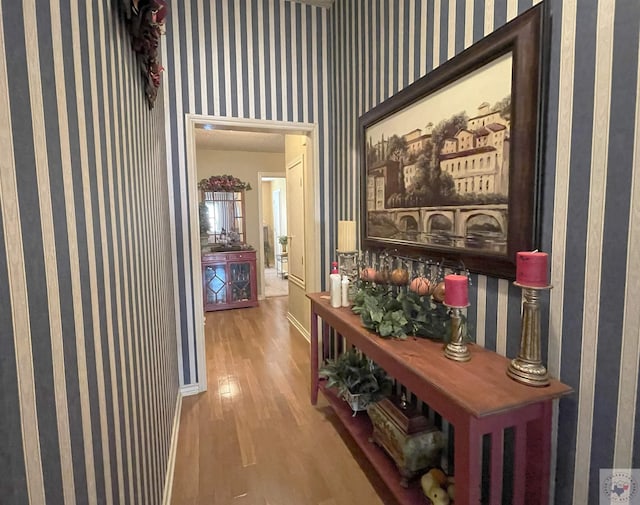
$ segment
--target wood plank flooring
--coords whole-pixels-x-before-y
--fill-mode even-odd
[[[309,344],[286,320],[287,296],[262,301],[259,307],[207,313],[205,330],[208,378],[208,392],[183,399],[172,499],[173,505],[397,505],[323,398],[315,408],[309,403]]]

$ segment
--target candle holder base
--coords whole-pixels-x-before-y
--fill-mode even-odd
[[[549,385],[549,379],[546,367],[539,361],[529,361],[521,358],[517,358],[512,360],[506,372],[509,377],[516,381],[529,386],[542,387]]]
[[[470,361],[471,357],[470,353],[467,347],[464,343],[459,343],[449,342],[445,347],[444,351],[444,355],[448,358],[455,361],[463,362]]]
[[[522,288],[522,297],[523,305],[521,325],[521,334],[520,351],[517,358],[513,359],[507,369],[506,373],[513,380],[528,386],[543,387],[549,385],[549,380],[546,367],[541,362],[541,351],[540,292],[552,289],[552,285],[540,286],[526,286],[515,281],[514,285]]]
[[[444,349],[444,355],[449,359],[460,362],[465,362],[471,360],[471,355],[468,348],[464,342],[464,336],[465,332],[462,324],[462,316],[461,309],[469,306],[451,306],[453,305],[443,304],[451,309],[451,338],[449,343],[447,343]]]

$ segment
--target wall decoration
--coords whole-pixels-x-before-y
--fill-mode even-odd
[[[165,33],[165,22],[168,8],[165,0],[122,0],[120,5],[128,24],[128,28],[131,38],[131,47],[137,53],[144,84],[144,88],[150,110],[154,107],[158,89],[160,85],[161,74],[164,69],[159,61],[158,48],[160,36]]]
[[[365,114],[359,120],[362,178],[362,247],[393,248],[408,254],[447,258],[461,261],[472,271],[502,277],[515,278],[515,251],[530,250],[534,245],[537,230],[538,178],[538,146],[541,86],[542,6],[529,11],[477,43]]]

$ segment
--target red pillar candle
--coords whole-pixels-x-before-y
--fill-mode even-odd
[[[468,299],[468,278],[463,275],[450,274],[444,277],[445,285],[445,297],[444,304],[455,307],[465,307],[469,304]]]
[[[543,287],[548,286],[548,276],[547,272],[548,258],[547,253],[534,251],[535,252],[518,252],[516,260],[516,282],[524,286],[539,287]]]

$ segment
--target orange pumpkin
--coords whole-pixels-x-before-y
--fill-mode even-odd
[[[387,268],[384,269],[379,271],[378,271],[376,275],[375,282],[381,284],[386,284],[389,280],[389,272]]]
[[[415,277],[411,282],[409,288],[411,291],[421,296],[427,295],[430,293],[431,287],[430,281],[424,277]]]
[[[443,282],[439,282],[436,286],[433,291],[432,296],[437,302],[443,302],[445,298],[445,283]]]
[[[361,273],[361,279],[365,281],[375,282],[378,271],[374,268],[369,267],[364,269],[363,269]]]

